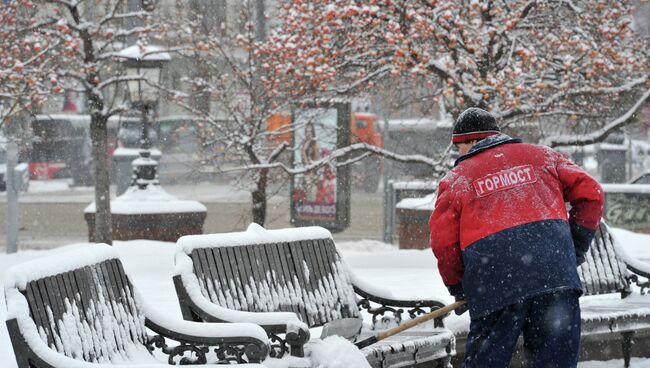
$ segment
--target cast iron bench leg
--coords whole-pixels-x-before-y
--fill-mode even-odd
[[[631,356],[632,350],[632,343],[633,335],[636,333],[633,331],[629,332],[623,332],[622,335],[622,352],[624,360],[624,367],[628,368],[630,365]]]

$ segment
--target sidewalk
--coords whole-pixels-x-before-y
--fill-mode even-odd
[[[69,187],[69,180],[60,179],[48,181],[32,181],[28,191],[19,194],[19,214],[20,218],[19,249],[47,249],[67,244],[87,241],[87,228],[83,215],[84,208],[95,199],[93,187]],[[244,230],[251,221],[251,199],[249,191],[221,183],[202,182],[195,185],[191,184],[161,185],[166,191],[180,199],[198,200],[207,207],[208,213],[204,228],[205,233],[227,232]],[[382,192],[372,193],[354,192],[352,198],[351,227],[345,231],[334,235],[336,240],[381,239],[383,219]],[[268,191],[276,194],[269,200],[266,227],[271,228],[291,227],[287,190]],[[6,213],[6,195],[3,191],[0,195],[0,222],[4,227]],[[5,252],[6,240],[3,235],[0,239],[0,252]],[[0,233],[5,234],[4,228]]]

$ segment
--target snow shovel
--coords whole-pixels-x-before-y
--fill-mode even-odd
[[[361,349],[382,340],[427,321],[444,315],[464,305],[466,301],[458,301],[408,321],[401,325],[381,332],[368,338],[355,343],[357,348]]]

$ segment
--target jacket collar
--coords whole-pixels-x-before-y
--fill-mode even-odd
[[[523,141],[518,138],[513,138],[505,134],[501,134],[493,135],[485,138],[476,143],[470,150],[467,154],[461,156],[455,161],[454,166],[457,166],[460,162],[469,158],[479,153],[491,148],[502,144],[515,143],[520,143]]]

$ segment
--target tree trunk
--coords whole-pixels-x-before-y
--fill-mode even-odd
[[[110,204],[110,184],[107,151],[107,118],[96,111],[91,114],[91,122],[90,131],[92,143],[92,157],[94,165],[95,189],[95,203],[96,207],[95,220],[95,242],[102,243],[112,244],[112,222]]]
[[[258,177],[256,181],[256,189],[252,193],[252,208],[253,222],[254,222],[262,226],[264,226],[266,218],[267,205],[266,190],[268,178],[268,169],[261,169],[258,173]]]

